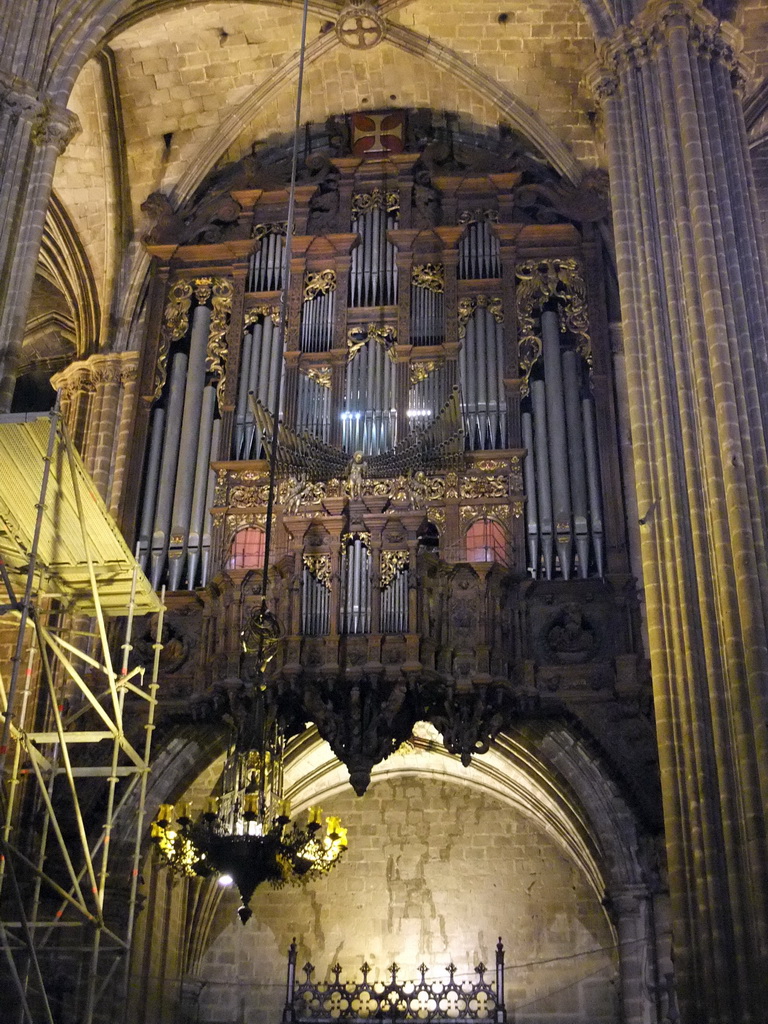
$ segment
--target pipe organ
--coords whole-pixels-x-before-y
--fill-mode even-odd
[[[467,220],[467,226],[459,244],[458,277],[463,280],[478,280],[501,277],[499,238],[492,231],[490,211],[487,211],[485,216],[481,215],[479,219]]]
[[[238,191],[242,212],[225,242],[185,247],[150,246],[163,270],[158,275],[146,359],[145,409],[134,468],[143,483],[135,511],[140,557],[155,585],[189,591],[206,584],[225,566],[233,536],[243,526],[264,524],[271,428],[252,408],[281,416],[280,465],[273,548],[273,573],[288,571],[294,581],[283,614],[301,645],[378,637],[373,663],[396,655],[438,664],[421,632],[431,619],[423,576],[432,558],[457,566],[481,550],[466,538],[472,523],[487,522],[495,539],[483,563],[513,579],[569,582],[603,578],[617,570],[620,526],[605,514],[604,487],[618,478],[610,399],[610,367],[601,294],[601,249],[594,227],[549,216],[543,224],[516,222],[514,196],[520,174],[473,176],[443,174],[430,186],[414,185],[415,154],[335,160],[332,191],[323,192],[322,217],[312,213],[313,188],[299,188],[290,280],[284,278],[286,191]],[[335,539],[307,548],[305,532],[323,522]],[[286,307],[286,338],[278,330],[280,302]],[[427,186],[438,199],[432,206],[422,203]],[[421,545],[428,529],[434,547]]]
[[[349,299],[351,307],[373,307],[393,305],[397,302],[398,282],[398,272],[395,247],[388,237],[388,232],[397,228],[399,217],[399,198],[397,192],[375,188],[369,192],[356,193],[352,200],[351,230],[359,236],[359,245],[352,251],[349,280]]]

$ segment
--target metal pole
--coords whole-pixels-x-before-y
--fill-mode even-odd
[[[40,493],[30,554],[24,596],[19,604],[20,618],[16,643],[12,660],[12,669],[7,697],[0,750],[0,782],[4,778],[14,705],[20,670],[25,631],[30,612],[32,592],[37,565],[38,551],[44,515],[46,508],[46,500],[57,429],[60,418],[61,391],[59,391],[50,414],[50,427],[41,483]]]
[[[154,654],[151,679],[149,689],[149,709],[147,723],[145,727],[144,768],[141,777],[136,823],[131,882],[126,930],[126,952],[122,987],[123,997],[123,1023],[128,1024],[128,998],[130,987],[130,957],[137,899],[139,870],[149,768],[155,714],[159,672],[159,660],[162,649],[162,632],[165,610],[165,586],[160,593],[160,609],[158,616],[156,639],[153,646]]]

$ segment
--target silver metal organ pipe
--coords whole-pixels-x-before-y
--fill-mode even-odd
[[[155,409],[152,414],[152,422],[150,442],[145,479],[143,500],[139,536],[139,556],[138,560],[143,570],[146,569],[151,541],[161,457],[163,448],[163,438],[165,418],[165,410],[161,407]]]
[[[592,538],[596,561],[598,575],[602,576],[604,572],[604,548],[602,508],[600,488],[598,454],[593,402],[591,397],[582,399],[582,412],[585,446]]]
[[[194,590],[198,565],[200,560],[203,526],[205,515],[209,473],[210,469],[210,453],[213,422],[216,404],[216,389],[214,385],[208,385],[204,390],[201,411],[198,445],[187,548],[187,590]]]
[[[472,318],[475,326],[475,354],[477,362],[477,385],[478,389],[477,412],[480,439],[478,447],[484,450],[488,445],[487,439],[488,433],[488,375],[486,325],[484,311],[480,309],[474,313]]]
[[[550,480],[545,388],[544,382],[540,380],[532,380],[530,386],[533,411],[534,435],[534,447],[541,547],[546,579],[551,579],[553,574],[553,541],[552,498]]]
[[[357,305],[359,265],[360,245],[363,243],[360,243],[352,249],[350,263],[349,298],[349,304],[353,307]],[[351,232],[359,232],[359,217],[353,216],[351,222]]]
[[[372,227],[372,232],[370,241],[371,255],[372,287],[370,305],[380,305],[381,303],[379,298],[381,290],[380,285],[381,266],[380,261],[380,241],[382,236],[381,227],[381,208],[375,208],[371,211]]]
[[[187,540],[194,482],[194,470],[197,454],[200,420],[206,369],[205,365],[211,312],[207,306],[197,306],[193,312],[189,361],[179,448],[179,457],[172,515],[171,540],[169,547],[169,589],[179,590]]]
[[[369,305],[369,297],[371,293],[371,215],[372,211],[366,211],[363,216],[363,305]]]
[[[277,413],[276,406],[279,379],[283,369],[281,362],[281,351],[282,347],[279,343],[279,329],[272,329],[270,341],[271,348],[270,359],[268,401],[267,407],[274,413]]]
[[[526,496],[526,517],[529,564],[534,578],[538,577],[539,557],[539,530],[538,507],[536,488],[536,477],[532,415],[528,411],[522,413],[522,436],[523,444],[527,451],[524,463],[524,476]]]
[[[504,336],[503,324],[494,322],[496,350],[496,358],[498,375],[497,380],[497,398],[499,413],[500,439],[501,447],[506,449],[508,442],[507,411],[505,385],[504,387],[505,365]]]
[[[185,354],[177,353],[172,361],[163,443],[163,451],[160,469],[159,483],[151,543],[151,580],[154,590],[159,588],[167,554],[174,488],[176,477],[182,414],[188,360]]]
[[[469,444],[469,448],[474,450],[477,446],[476,436],[477,432],[477,377],[478,367],[476,355],[476,329],[473,315],[467,322],[464,343],[466,353],[464,364],[463,388],[465,396],[465,409],[466,423],[465,428]]]
[[[588,577],[589,561],[588,503],[580,389],[580,368],[581,358],[574,350],[568,350],[562,353],[562,363],[564,383],[571,493],[576,551],[579,561],[579,574],[583,579]]]
[[[246,330],[243,337],[241,352],[240,368],[233,448],[234,459],[244,458],[243,450],[245,442],[246,424],[249,412],[248,395],[253,342],[252,331]]]
[[[201,585],[205,586],[208,581],[210,570],[212,519],[211,510],[215,501],[216,471],[209,467],[203,533],[201,547]],[[221,419],[214,419],[211,434],[210,463],[217,461],[220,453],[221,435]]]
[[[567,580],[570,576],[573,544],[571,530],[571,512],[570,485],[568,473],[568,453],[566,431],[558,317],[554,311],[545,311],[541,317],[543,358],[552,491],[556,542],[562,576]]]

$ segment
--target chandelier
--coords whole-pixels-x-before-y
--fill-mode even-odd
[[[338,817],[328,815],[323,832],[322,809],[310,806],[305,824],[291,820],[289,801],[283,798],[283,766],[284,740],[279,724],[269,714],[264,692],[258,689],[246,703],[234,743],[227,755],[220,782],[220,795],[207,798],[202,815],[193,820],[191,804],[161,805],[150,834],[163,861],[178,875],[229,878],[238,888],[242,901],[238,913],[244,925],[252,915],[250,900],[257,886],[267,881],[275,887],[306,882],[328,873],[338,862],[347,845],[346,831]]]

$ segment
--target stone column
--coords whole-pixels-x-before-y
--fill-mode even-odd
[[[67,425],[99,492],[114,515],[118,508],[122,489],[127,449],[131,439],[130,425],[135,415],[134,405],[138,363],[138,352],[97,354],[84,361],[74,363],[52,378],[52,386],[62,390],[62,407],[66,409]]]
[[[650,894],[645,886],[629,885],[607,895],[606,903],[616,929],[618,942],[621,1012],[621,1020],[627,1024],[657,1024],[658,1018],[655,991],[657,980],[655,941]]]
[[[766,280],[759,240],[759,221],[739,97],[735,33],[694,0],[652,0],[633,23],[602,45],[592,81],[605,109],[650,650],[656,710],[681,1020],[687,1024],[759,1024],[768,1004],[768,851],[764,814],[768,799],[768,658],[766,622],[768,606],[766,408],[768,393]]]
[[[15,375],[21,349],[56,161],[80,126],[76,115],[46,98],[41,98],[34,87],[16,76],[0,73],[0,137],[4,140],[0,157],[0,339],[0,412],[9,410],[15,384]]]

